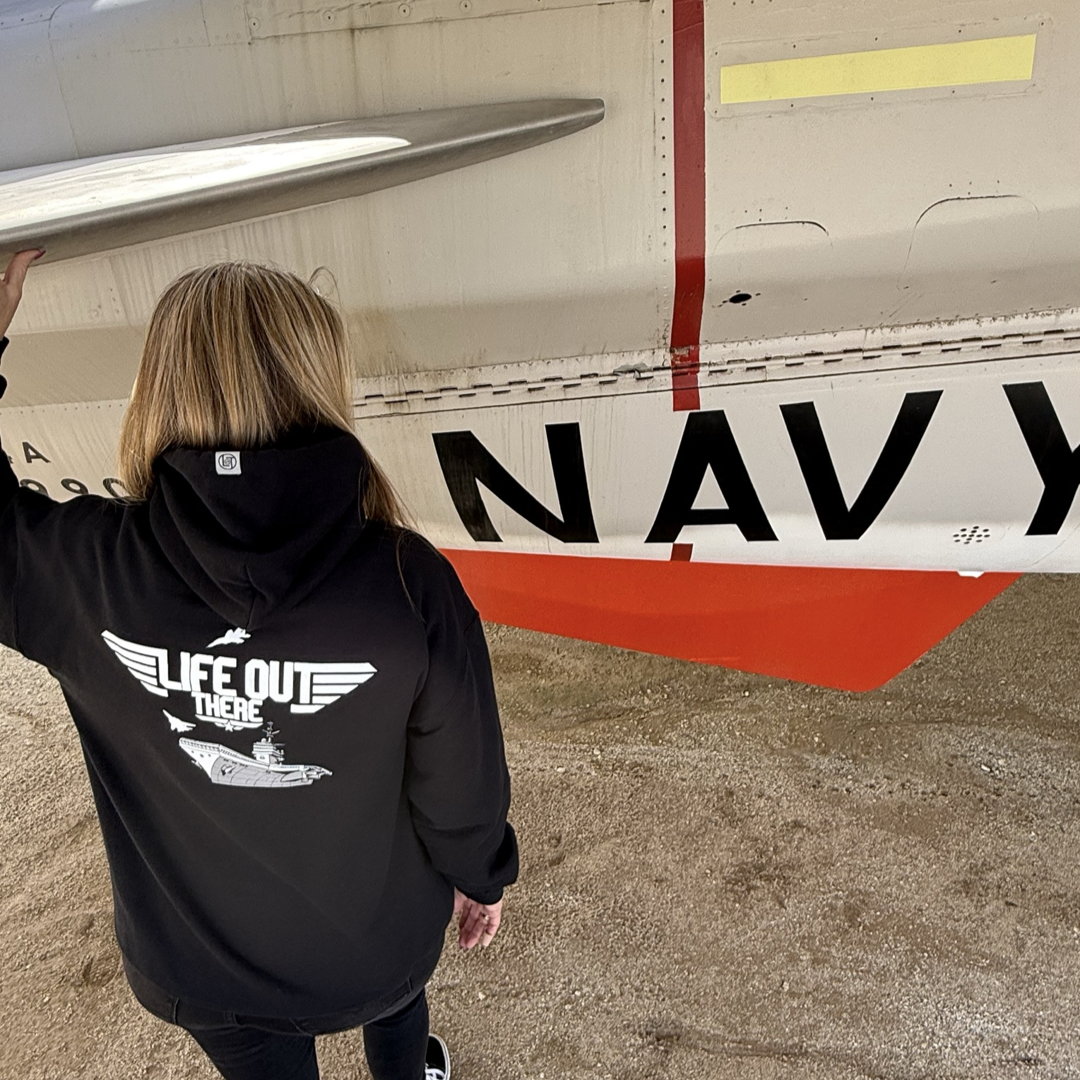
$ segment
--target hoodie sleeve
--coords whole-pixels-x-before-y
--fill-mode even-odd
[[[15,475],[8,454],[0,447],[0,514],[4,511],[18,489],[19,485]],[[2,399],[7,387],[7,380],[0,372],[0,399]],[[0,337],[0,360],[9,343],[8,337]]]
[[[444,581],[426,591],[423,615],[427,631],[429,659],[427,676],[413,707],[409,722],[406,782],[414,826],[434,865],[460,892],[481,903],[495,903],[501,898],[504,887],[517,879],[518,859],[516,837],[507,820],[510,797],[510,784],[487,647],[480,620],[446,561],[437,555]]]
[[[20,484],[6,450],[0,444],[0,642],[57,671],[62,671],[78,629],[75,613],[88,576],[85,560],[79,559],[98,538],[106,500],[86,495],[62,503]],[[90,580],[101,580],[96,565],[92,565]],[[6,388],[6,381],[0,376],[0,397]],[[0,338],[0,356],[8,339]]]
[[[7,534],[13,527],[9,518],[9,510],[19,490],[19,485],[7,453],[0,443],[0,643],[15,649],[15,591],[16,561]],[[0,373],[0,398],[2,398],[7,386],[6,378]],[[0,358],[8,344],[7,337],[0,337]]]

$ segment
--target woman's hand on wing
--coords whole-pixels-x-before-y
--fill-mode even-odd
[[[467,897],[455,888],[455,900],[454,913],[459,916],[459,945],[464,949],[470,949],[479,944],[484,948],[490,943],[498,931],[501,922],[502,908],[502,900],[494,904],[482,904]]]
[[[29,267],[33,261],[45,254],[43,249],[28,249],[19,252],[12,257],[0,282],[0,336],[4,335],[10,325],[22,296],[23,284]]]

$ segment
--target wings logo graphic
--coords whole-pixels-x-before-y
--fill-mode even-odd
[[[161,685],[168,663],[167,649],[146,646],[128,641],[118,637],[109,631],[103,631],[102,636],[106,643],[131,673],[149,692],[162,697],[168,696],[168,690]]]
[[[266,660],[251,657],[241,665],[236,657],[181,651],[177,667],[171,676],[168,650],[126,640],[107,630],[101,633],[105,642],[132,675],[150,693],[164,698],[174,690],[192,695],[197,718],[233,730],[243,727],[257,727],[265,723],[258,710],[268,701],[288,706],[292,714],[314,714],[348,694],[376,675],[376,668],[368,662],[325,662]]]
[[[317,712],[327,705],[333,704],[340,698],[371,678],[377,670],[369,663],[298,663],[294,665],[299,678],[299,701],[290,705],[290,712],[309,714]]]

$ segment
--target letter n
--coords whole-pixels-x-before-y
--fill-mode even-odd
[[[547,424],[546,434],[561,518],[552,513],[522,486],[481,443],[471,431],[433,433],[434,444],[448,489],[459,516],[475,541],[501,541],[486,509],[479,488],[481,483],[497,498],[534,526],[564,543],[598,543],[587,483],[579,424]]]
[[[747,541],[773,541],[777,539],[754,489],[724,412],[720,410],[691,413],[688,417],[666,490],[654,523],[646,539],[647,543],[673,543],[683,528],[689,525],[733,524],[738,527]],[[707,468],[711,468],[727,504],[727,509],[693,509]]]

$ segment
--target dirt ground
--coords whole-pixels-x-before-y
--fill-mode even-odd
[[[455,1080],[646,1080],[798,1080],[999,1078],[1080,1078],[1080,578],[1028,576],[882,690],[857,696],[497,627],[489,629],[515,785],[513,817],[522,837],[523,879],[508,895],[506,928],[486,954],[448,950],[431,986],[433,1024],[452,1044]],[[107,871],[81,758],[57,688],[44,671],[5,651],[0,657],[1,973],[0,1075],[5,1079],[204,1080],[215,1075],[186,1035],[144,1014],[127,991],[113,937]],[[359,1031],[321,1039],[320,1056],[328,1080],[366,1077]]]

